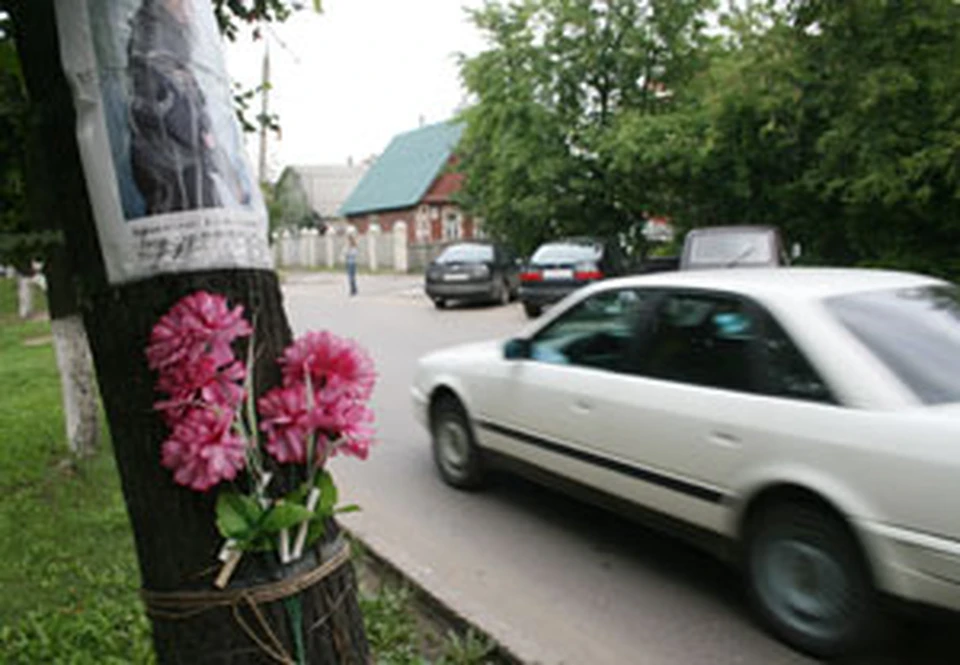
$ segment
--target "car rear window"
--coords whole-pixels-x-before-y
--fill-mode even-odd
[[[491,245],[469,244],[462,244],[448,247],[442,252],[436,260],[439,263],[467,263],[486,262],[493,261],[494,257],[494,250]]]
[[[600,244],[590,244],[556,243],[544,245],[538,248],[531,258],[531,263],[535,265],[563,264],[589,262],[596,262],[601,258],[602,248]]]
[[[772,249],[768,234],[750,233],[722,232],[724,233],[705,233],[693,237],[690,257],[690,261],[694,263],[729,266],[763,264],[768,264],[773,260]]]
[[[837,319],[926,404],[940,404],[960,401],[960,290],[951,285],[936,285],[927,287],[880,291],[827,299],[827,308]]]

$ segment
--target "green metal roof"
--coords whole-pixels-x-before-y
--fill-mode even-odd
[[[340,215],[344,216],[411,207],[421,200],[448,160],[459,141],[464,128],[460,123],[443,122],[427,126],[398,135],[393,139],[384,152],[365,174],[340,208]]]

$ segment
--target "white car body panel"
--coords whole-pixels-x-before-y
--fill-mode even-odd
[[[434,353],[422,359],[413,389],[420,417],[426,424],[429,398],[439,388],[454,391],[472,418],[477,444],[732,539],[737,539],[743,510],[764,488],[790,483],[816,493],[847,517],[863,543],[879,587],[898,596],[960,610],[960,407],[920,407],[918,398],[825,311],[821,297],[863,290],[936,284],[935,279],[872,271],[757,270],[663,274],[607,281],[574,293],[520,334],[530,338],[576,302],[602,290],[627,286],[693,288],[744,295],[770,311],[834,391],[842,406],[723,390],[590,368],[503,358],[503,340]]]

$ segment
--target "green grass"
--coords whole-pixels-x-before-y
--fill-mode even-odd
[[[464,635],[451,631],[439,633],[436,626],[422,617],[414,608],[414,593],[407,587],[395,584],[381,586],[375,593],[361,593],[360,604],[366,620],[367,635],[376,663],[386,665],[484,665],[497,662],[493,656],[494,647],[490,641],[469,629]]]
[[[90,459],[74,460],[66,447],[59,383],[48,323],[40,318],[25,322],[17,319],[14,280],[0,279],[0,497],[0,661],[3,665],[153,663],[149,625],[137,596],[139,580],[131,532],[106,431],[102,449]],[[478,665],[486,662],[491,646],[476,635],[439,634],[428,626],[412,605],[410,591],[396,585],[385,585],[360,597],[368,635],[378,663],[389,665]]]
[[[16,317],[16,294],[13,280],[0,279],[0,420],[0,560],[0,663],[151,663],[148,625],[137,599],[138,578],[131,534],[109,443],[94,458],[77,462],[71,458],[65,444],[59,384],[48,323],[43,320],[19,321]]]

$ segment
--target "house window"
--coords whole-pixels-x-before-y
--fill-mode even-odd
[[[487,236],[484,227],[484,222],[483,218],[475,218],[473,225],[473,234],[474,238],[479,239],[485,239]]]
[[[418,217],[416,224],[416,237],[417,241],[422,243],[429,242],[431,233],[430,222],[426,217]]]
[[[433,220],[438,220],[439,218],[439,208],[433,205],[430,209],[430,219]]]
[[[446,213],[443,226],[443,236],[444,240],[456,240],[462,238],[462,221],[460,213],[456,211],[451,211]]]

